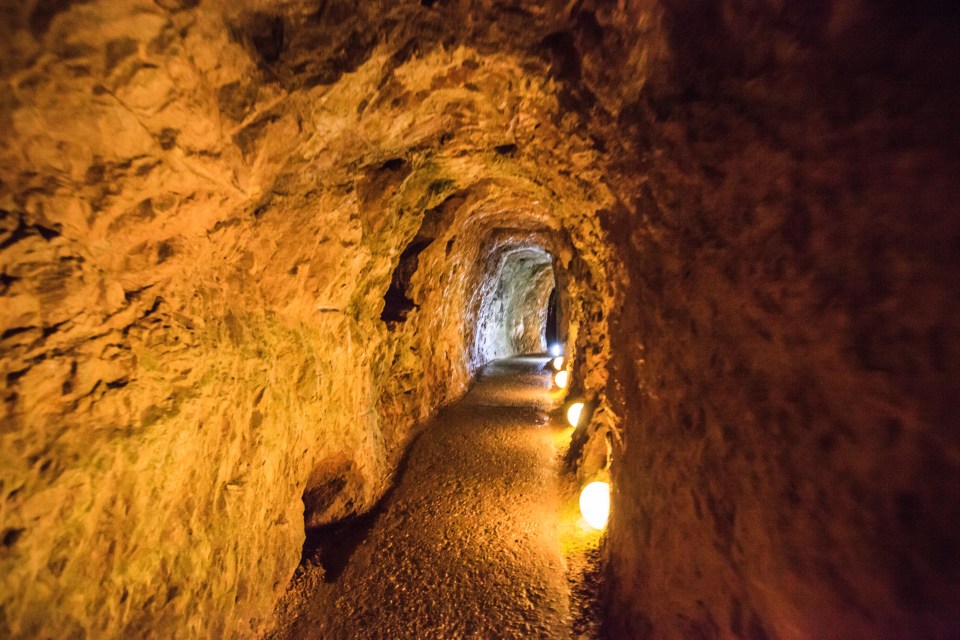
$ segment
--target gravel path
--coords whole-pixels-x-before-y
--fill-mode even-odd
[[[423,432],[409,453],[397,485],[374,515],[323,533],[293,582],[274,637],[332,639],[389,638],[567,638],[571,635],[570,596],[559,540],[558,519],[560,495],[554,434],[546,416],[552,405],[549,376],[541,370],[547,358],[521,357],[488,364],[468,395],[445,410]]]

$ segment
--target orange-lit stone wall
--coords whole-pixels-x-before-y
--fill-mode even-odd
[[[462,42],[440,46],[439,25],[457,22],[419,5],[354,8],[353,3],[161,2],[3,3],[0,61],[0,373],[5,381],[0,436],[0,575],[0,635],[18,637],[251,637],[270,625],[273,606],[298,564],[305,528],[368,510],[383,493],[415,427],[464,390],[476,365],[471,353],[488,258],[510,243],[530,242],[569,261],[577,251],[601,251],[592,214],[610,197],[598,178],[591,143],[558,119],[547,63]],[[560,233],[565,221],[584,230]],[[555,167],[580,167],[576,177]]]

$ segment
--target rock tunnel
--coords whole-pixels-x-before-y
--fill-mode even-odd
[[[429,423],[465,396],[486,363],[562,344],[572,380],[567,395],[590,402],[555,473],[577,487],[603,473],[612,487],[609,525],[596,545],[599,634],[610,638],[955,638],[960,636],[960,214],[960,91],[951,62],[960,54],[959,12],[948,3],[748,0],[399,0],[2,0],[0,9],[0,369],[5,381],[0,439],[0,636],[15,638],[255,638],[277,633],[309,533],[376,513],[403,472],[403,460]],[[483,637],[425,629],[417,637]]]

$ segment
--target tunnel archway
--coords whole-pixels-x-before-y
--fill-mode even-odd
[[[493,261],[493,267],[477,294],[479,298],[478,327],[474,347],[474,361],[484,363],[496,359],[520,354],[546,352],[546,336],[551,297],[557,286],[552,256],[544,249],[533,244],[501,247]]]

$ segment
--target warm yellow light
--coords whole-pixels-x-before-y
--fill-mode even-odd
[[[560,371],[563,367],[564,361],[564,356],[558,356],[552,360],[552,366],[556,371]]]
[[[593,528],[599,530],[604,529],[608,521],[610,505],[610,485],[606,482],[596,481],[590,483],[583,488],[579,501],[581,513],[585,521]]]
[[[566,370],[562,370],[557,372],[554,376],[554,382],[557,387],[564,390],[567,386],[569,381],[569,374]]]
[[[584,406],[584,402],[576,402],[571,404],[567,411],[567,419],[570,425],[574,427],[578,426],[579,422]]]

